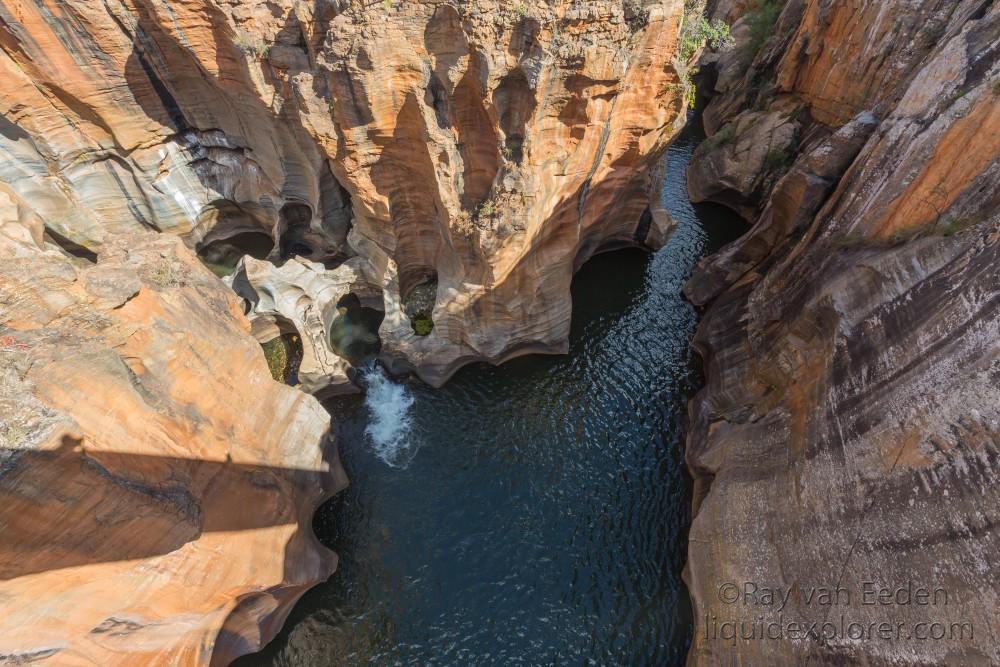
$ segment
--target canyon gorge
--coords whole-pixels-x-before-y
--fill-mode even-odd
[[[632,361],[672,325],[670,352],[643,358],[671,366],[671,396],[689,403],[684,453],[691,489],[679,468],[656,479],[690,498],[676,532],[692,611],[656,658],[696,665],[1000,665],[997,470],[1000,424],[1000,4],[992,0],[544,0],[0,0],[0,529],[0,662],[63,665],[225,665],[270,643],[307,589],[333,575],[338,559],[313,533],[316,508],[349,485],[325,400],[362,391],[366,363],[443,390],[463,366],[572,352],[573,277],[594,255],[627,248],[659,251],[678,233],[681,250],[658,256],[648,281],[670,281],[669,315],[625,328]],[[659,195],[665,179],[684,179],[688,200],[734,210],[749,231],[696,264],[689,221]],[[972,636],[883,640],[823,635],[822,625],[843,618],[863,626],[969,625]],[[783,618],[819,626],[797,638],[720,639],[718,624]],[[946,591],[947,605],[868,605],[860,592],[870,583]],[[696,96],[706,136],[686,165],[663,155],[678,142]],[[721,594],[727,584],[789,591],[781,608]],[[577,415],[552,446],[625,427]],[[544,371],[580,382],[548,397],[567,406],[589,394],[575,367]],[[653,451],[672,427],[645,413],[635,430]],[[689,323],[705,382],[686,395]],[[481,380],[483,404],[520,389],[515,381]],[[819,607],[806,592],[826,588],[854,592],[843,604]],[[612,291],[626,270],[608,261],[609,275],[590,280]],[[605,411],[642,410],[615,396]],[[273,367],[275,344],[296,363]],[[567,484],[586,491],[587,473]],[[656,373],[640,385],[654,392]]]
[[[222,664],[267,642],[305,588],[330,576],[335,560],[313,537],[309,523],[319,502],[346,484],[316,396],[358,391],[329,333],[349,305],[381,312],[377,335],[383,364],[439,386],[462,364],[568,349],[572,273],[597,251],[664,244],[671,221],[650,202],[650,164],[684,123],[685,88],[676,61],[683,2],[554,2],[517,6],[502,2],[184,1],[11,0],[0,3],[0,157],[2,201],[4,401],[5,569],[0,654],[11,660],[47,660],[57,664]],[[296,382],[304,392],[270,383],[260,343],[286,339],[301,347]]]

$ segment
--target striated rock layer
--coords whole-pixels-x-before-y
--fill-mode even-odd
[[[3,0],[0,4],[0,178],[63,247],[95,251],[122,234],[144,228],[176,234],[214,263],[246,253],[280,263],[296,255],[331,269],[354,257],[362,289],[381,295],[383,359],[396,370],[414,369],[427,381],[438,385],[463,363],[483,359],[495,362],[529,351],[564,352],[570,323],[569,285],[574,270],[598,250],[662,240],[664,231],[639,222],[647,205],[647,167],[683,122],[684,86],[676,57],[684,0],[503,2],[495,1],[199,0],[167,3],[150,0]],[[405,304],[421,285],[433,293],[432,332],[416,336]],[[341,376],[333,364],[330,382]]]
[[[321,501],[347,483],[332,444],[326,441],[329,417],[314,398],[274,381],[237,300],[175,237],[151,235],[120,236],[103,244],[98,262],[74,261],[40,245],[29,229],[8,219],[0,229],[0,521],[0,653],[6,662],[61,665],[224,664],[259,647],[276,633],[293,604],[307,588],[332,574],[337,557],[317,543],[311,529],[312,513]]]
[[[735,50],[710,56],[704,64],[715,93],[706,113],[712,136],[700,150],[690,172],[692,192],[729,204],[756,223],[748,234],[699,266],[685,289],[692,301],[709,305],[694,342],[705,360],[707,386],[692,403],[687,459],[695,481],[695,510],[686,576],[696,611],[689,665],[928,664],[983,665],[1000,663],[995,613],[1000,601],[998,462],[1000,458],[1000,110],[1000,6],[990,1],[889,0],[875,3],[787,0],[759,51]],[[737,160],[742,148],[771,139],[784,146],[782,159]],[[745,3],[717,2],[722,17],[738,17],[736,35],[761,17]],[[781,118],[797,127],[794,144],[780,139]],[[887,602],[865,590],[911,591]],[[769,604],[763,587],[789,597]],[[783,623],[780,635],[762,638],[772,623]]]

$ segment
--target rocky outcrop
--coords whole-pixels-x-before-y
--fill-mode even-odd
[[[237,299],[174,236],[122,236],[104,243],[97,261],[69,258],[41,243],[42,230],[14,224],[15,208],[6,206],[0,231],[0,521],[0,654],[9,663],[128,665],[141,664],[224,665],[237,656],[256,650],[276,633],[293,604],[307,588],[332,574],[337,557],[318,544],[310,528],[317,504],[347,483],[332,443],[327,441],[328,415],[312,397],[273,381]]]
[[[740,115],[727,127],[699,146],[698,157],[694,159],[689,170],[689,195],[692,201],[700,202],[711,201],[724,204],[738,211],[747,219],[756,216],[756,202],[773,187],[776,163],[794,160],[800,124],[784,111],[769,112],[750,112]]]
[[[795,102],[800,142],[782,177],[750,167],[750,177],[775,184],[749,194],[739,210],[755,207],[753,231],[698,267],[685,289],[692,301],[709,305],[694,342],[705,360],[707,386],[692,403],[687,459],[695,481],[695,505],[686,576],[696,610],[690,665],[801,664],[985,665],[1000,662],[994,624],[1000,589],[995,561],[999,499],[994,485],[1000,453],[1000,282],[997,278],[1000,240],[1000,6],[989,2],[894,1],[873,4],[789,0],[746,76],[711,102],[716,133]],[[709,145],[691,171],[697,179],[718,159]]]
[[[685,286],[685,294],[696,304],[704,305],[766,261],[779,248],[800,238],[879,124],[878,119],[872,113],[864,112],[822,141],[814,148],[796,159],[789,173],[777,183],[764,211],[756,223],[745,235],[699,265],[694,278]],[[757,171],[749,174],[753,180],[768,176],[765,163],[757,163]],[[694,172],[705,168],[706,162],[696,162],[690,166],[691,179],[699,177]],[[733,208],[747,214],[748,210],[734,204]],[[749,197],[755,191],[748,189],[746,201],[753,202]]]
[[[317,545],[307,525],[318,502],[345,482],[325,435],[327,418],[314,399],[272,381],[259,346],[283,335],[297,348],[271,346],[273,372],[316,394],[347,391],[352,350],[378,350],[386,364],[440,384],[463,363],[567,349],[572,273],[594,253],[625,245],[659,246],[673,229],[665,212],[649,207],[647,169],[684,119],[685,82],[675,61],[684,4],[682,0],[513,3],[484,0],[389,2],[362,0],[106,0],[0,0],[0,404],[0,493],[4,494],[0,639],[0,661],[102,664],[224,664],[272,637],[299,593],[331,572],[336,559]],[[291,351],[303,358],[297,368],[281,368]],[[226,277],[240,300],[207,270]]]
[[[703,85],[712,98],[704,114],[705,128],[714,140],[697,153],[689,185],[693,201],[716,201],[734,207],[752,222],[761,211],[752,209],[752,202],[763,206],[771,188],[791,164],[799,142],[814,143],[825,132],[866,111],[883,118],[894,110],[932,54],[967,22],[987,11],[980,3],[941,0],[856,4],[803,0],[760,0],[750,3],[714,1],[714,18],[733,22],[735,46],[702,59]],[[735,146],[768,146],[769,159],[732,160]],[[795,124],[798,131],[793,141],[786,132],[775,133],[766,123],[762,128],[758,119],[779,117]],[[731,186],[735,183],[752,183],[765,186],[753,192]]]
[[[341,16],[330,28],[337,31],[325,60],[338,69],[328,75],[337,127],[326,129],[327,141],[343,153],[343,177],[356,201],[353,240],[385,290],[386,317],[382,327],[383,357],[395,371],[413,367],[425,380],[438,385],[462,364],[479,358],[497,362],[516,354],[566,350],[570,311],[569,284],[575,269],[597,250],[637,242],[638,223],[646,202],[646,164],[670,138],[683,106],[681,81],[671,62],[676,49],[682,2],[648,2],[641,25],[629,21],[621,2],[523,4],[521,11],[509,3],[478,3],[475,10],[438,3],[406,3],[386,16]],[[413,288],[429,280],[438,286],[431,334],[417,337],[403,311]]]
[[[372,290],[358,268],[363,261],[356,257],[329,271],[323,265],[296,258],[279,267],[268,262],[245,257],[233,276],[227,279],[236,293],[245,298],[253,319],[253,334],[263,343],[283,333],[301,333],[303,357],[298,370],[298,386],[304,391],[315,394],[333,395],[358,391],[350,378],[351,363],[335,349],[331,334],[336,320],[342,314],[344,298],[352,295],[372,305],[382,305],[381,291]]]
[[[528,351],[565,351],[570,319],[569,283],[575,269],[601,249],[646,243],[648,227],[638,224],[647,205],[648,166],[683,121],[684,83],[674,62],[683,12],[683,0],[518,3],[421,0],[416,2],[199,0],[178,5],[147,0],[40,2],[36,0],[0,1],[0,125],[0,179],[38,217],[51,238],[92,253],[122,234],[145,228],[179,235],[223,273],[231,271],[240,253],[280,263],[297,256],[333,269],[350,258],[383,300],[382,357],[394,370],[413,370],[438,385],[462,364],[479,358],[495,362]],[[415,287],[436,285],[430,335],[417,336],[405,306]]]

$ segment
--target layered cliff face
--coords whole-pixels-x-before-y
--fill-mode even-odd
[[[735,49],[708,57],[703,66],[715,91],[706,116],[712,135],[701,149],[689,173],[692,195],[725,202],[756,223],[747,235],[700,265],[685,289],[694,302],[709,305],[695,342],[705,360],[707,387],[692,403],[687,459],[695,479],[695,510],[687,578],[697,613],[690,664],[997,664],[995,613],[1000,596],[997,562],[997,464],[1000,451],[1000,162],[1000,6],[988,1],[863,3],[790,0],[785,3],[716,3],[721,16],[737,19]],[[766,5],[778,7],[759,49],[746,47]],[[908,588],[910,595],[872,603],[865,590]],[[778,592],[779,599],[769,603],[763,588]],[[761,637],[781,622],[781,635]],[[782,134],[789,123],[796,129],[790,141]],[[918,601],[920,587],[934,595]],[[804,626],[789,634],[790,622]]]
[[[40,218],[53,241],[94,251],[123,233],[145,228],[176,234],[225,272],[244,253],[279,264],[294,256],[332,270],[355,257],[351,289],[381,301],[383,357],[396,370],[414,369],[430,383],[440,383],[460,365],[479,358],[495,362],[526,351],[565,351],[570,319],[569,283],[575,269],[600,249],[645,243],[662,218],[646,216],[646,168],[682,120],[684,87],[674,62],[683,11],[683,0],[516,3],[492,2],[201,1],[180,3],[126,0],[105,3],[6,0],[0,4],[2,182]],[[296,312],[264,312],[259,330],[272,332],[302,319]],[[408,301],[429,301],[422,315],[433,326],[428,336],[417,335]],[[344,384],[336,362],[312,374],[314,387]],[[274,284],[246,285],[247,296],[278,290],[290,280],[277,276]],[[319,328],[303,337],[321,342],[330,333]]]
[[[349,357],[335,335],[353,312],[375,312],[382,326],[354,337],[379,349],[386,364],[440,384],[463,363],[565,349],[570,319],[570,281],[574,270],[597,251],[627,245],[660,245],[671,231],[664,213],[648,209],[646,168],[681,123],[685,88],[676,59],[683,0],[517,3],[426,0],[411,2],[312,1],[0,0],[0,404],[0,521],[3,525],[0,656],[12,662],[48,659],[55,664],[223,664],[272,638],[299,593],[331,573],[336,559],[317,545],[307,525],[317,504],[346,482],[326,433],[327,417],[312,398],[272,381],[258,343],[294,333],[303,346],[298,386],[310,392],[349,390]]]
[[[127,665],[144,664],[223,665],[269,641],[303,591],[332,574],[337,558],[317,543],[310,527],[314,507],[347,483],[333,447],[327,440],[328,415],[312,397],[273,381],[236,298],[174,236],[122,235],[103,244],[99,260],[71,259],[42,244],[42,228],[6,205],[0,228],[0,485],[0,571],[0,653],[8,663]]]

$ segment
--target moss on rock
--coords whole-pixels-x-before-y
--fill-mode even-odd
[[[426,313],[419,313],[411,319],[411,324],[416,335],[421,336],[426,336],[430,334],[435,326],[430,315]]]
[[[288,370],[289,354],[289,345],[284,336],[278,336],[277,338],[262,344],[262,346],[267,363],[272,376],[277,382],[285,382]]]

